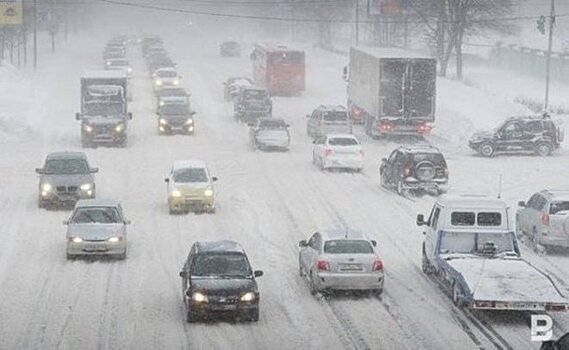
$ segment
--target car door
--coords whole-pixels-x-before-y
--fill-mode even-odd
[[[524,124],[522,140],[523,138],[523,148],[527,150],[533,149],[536,139],[542,134],[543,128],[541,120],[531,120]]]
[[[172,190],[174,186],[174,179],[173,175],[174,169],[172,168],[167,178],[168,179],[166,187],[167,191],[167,196],[169,197],[172,192]]]
[[[441,209],[439,206],[435,205],[432,210],[427,223],[427,229],[425,235],[425,248],[428,259],[431,261],[434,259],[434,255],[437,242],[437,227],[441,211]]]
[[[402,179],[403,169],[407,160],[407,156],[405,153],[398,151],[394,159],[393,164],[391,167],[391,174],[390,172],[391,183],[396,184],[397,184],[400,179]]]
[[[190,283],[191,279],[190,279],[192,264],[193,258],[195,254],[195,245],[192,245],[192,247],[190,251],[182,269],[182,270],[185,274],[182,278],[182,292],[185,297],[185,291],[190,287]],[[184,296],[184,300],[186,299]]]
[[[525,207],[520,208],[518,215],[518,221],[520,225],[520,229],[524,232],[531,234],[531,230],[530,227],[532,226],[533,218],[532,216],[535,216],[534,210],[532,207],[538,195],[534,193],[528,200],[525,204]]]
[[[522,149],[523,141],[523,122],[514,120],[508,123],[502,128],[500,134],[500,138],[499,149],[509,151],[513,151]]]
[[[394,150],[390,155],[385,164],[383,171],[385,175],[385,179],[387,184],[392,184],[393,182],[392,175],[393,177],[393,168],[398,152],[398,150]]]

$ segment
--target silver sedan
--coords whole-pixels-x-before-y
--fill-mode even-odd
[[[343,230],[318,231],[308,239],[299,242],[299,272],[302,277],[306,277],[313,295],[323,291],[344,290],[369,290],[379,295],[383,292],[384,280],[383,262],[375,251],[376,242],[367,238],[363,233]]]

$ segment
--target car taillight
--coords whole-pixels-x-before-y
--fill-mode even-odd
[[[325,151],[325,155],[327,156],[331,156],[333,152],[333,150],[331,149],[326,149]]]
[[[378,128],[382,131],[392,131],[393,129],[393,125],[389,123],[385,122],[381,122]]]
[[[417,131],[420,133],[430,133],[432,130],[432,125],[429,123],[422,123],[417,126]]]
[[[567,310],[567,306],[563,304],[546,304],[545,307],[546,311],[565,311]]]
[[[376,258],[375,262],[374,260],[373,271],[379,271],[383,270],[383,262],[378,258]]]
[[[550,223],[550,219],[549,214],[545,213],[543,213],[541,217],[541,221],[543,225],[549,225]]]
[[[322,271],[328,271],[330,269],[329,264],[329,262],[325,260],[318,260],[317,263],[317,270]]]
[[[404,168],[404,175],[406,176],[410,176],[411,172],[411,169],[409,168]]]

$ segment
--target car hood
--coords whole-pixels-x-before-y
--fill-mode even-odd
[[[184,114],[174,115],[168,114],[170,115],[160,115],[160,117],[165,119],[169,121],[184,121],[188,120],[193,119],[190,115]]]
[[[105,240],[112,237],[121,237],[125,235],[125,224],[104,224],[94,223],[92,224],[68,224],[68,236],[73,237],[80,237],[84,239],[99,240]]]
[[[257,287],[257,284],[255,280],[251,278],[235,278],[197,277],[191,277],[191,285],[193,290],[199,290],[204,291],[210,294],[223,294],[225,295],[238,294],[245,291],[256,291]]]
[[[85,116],[83,119],[85,123],[92,125],[115,125],[125,121],[124,117],[118,116]]]
[[[495,135],[493,131],[491,130],[486,130],[484,131],[480,131],[475,133],[470,137],[470,141],[486,140],[490,140],[494,138]]]
[[[91,174],[45,174],[41,176],[40,181],[42,183],[48,183],[55,187],[56,186],[80,186],[84,184],[92,184],[94,181],[94,176]]]

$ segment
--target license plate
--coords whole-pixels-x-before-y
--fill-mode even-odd
[[[104,251],[108,250],[107,249],[106,247],[102,246],[86,246],[83,250],[91,252]]]
[[[362,270],[362,266],[358,264],[342,264],[340,267],[341,270],[350,271],[358,271]]]

